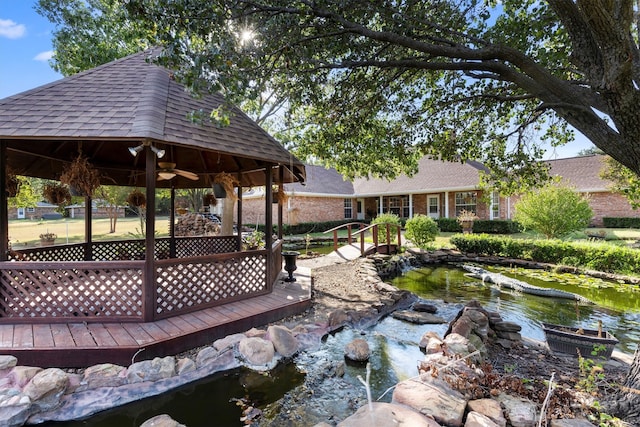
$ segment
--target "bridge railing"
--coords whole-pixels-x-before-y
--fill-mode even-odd
[[[398,224],[389,222],[372,224],[369,225],[361,222],[353,222],[338,226],[324,232],[325,233],[333,233],[334,252],[338,250],[338,231],[342,229],[346,228],[348,233],[347,242],[350,246],[355,238],[356,242],[359,238],[361,256],[364,256],[366,251],[365,242],[365,234],[370,231],[376,252],[380,252],[379,247],[385,247],[387,253],[392,253],[391,234],[391,228],[395,225],[397,232],[397,247],[402,246],[401,228]],[[383,227],[386,239],[384,239],[385,244],[379,245],[379,239],[380,227]],[[356,226],[357,230],[353,231]]]

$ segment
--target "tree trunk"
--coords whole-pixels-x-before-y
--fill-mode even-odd
[[[234,207],[234,199],[228,193],[227,196],[224,200],[222,216],[222,224],[221,235],[225,236],[229,236],[233,235],[233,229]]]
[[[618,392],[613,394],[607,402],[605,406],[606,412],[619,418],[635,426],[640,426],[640,344],[636,349],[633,362],[625,379]]]

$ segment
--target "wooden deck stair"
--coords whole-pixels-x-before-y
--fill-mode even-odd
[[[0,324],[0,354],[17,356],[19,365],[46,367],[84,367],[101,363],[111,363],[127,366],[136,361],[177,354],[192,348],[210,344],[215,340],[230,334],[245,331],[253,327],[261,326],[304,311],[311,305],[311,277],[309,268],[300,267],[295,271],[296,282],[288,283],[281,280],[288,275],[284,271],[269,294],[148,323],[90,323]]]

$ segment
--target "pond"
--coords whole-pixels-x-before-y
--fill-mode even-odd
[[[417,345],[424,332],[431,331],[443,335],[449,325],[416,325],[397,320],[389,316],[369,328],[362,330],[348,328],[327,337],[318,349],[298,355],[293,363],[281,365],[268,375],[241,369],[217,375],[166,394],[102,413],[87,420],[68,423],[53,423],[48,426],[89,426],[98,427],[117,426],[136,427],[152,416],[165,413],[189,427],[204,426],[243,426],[238,398],[261,409],[264,413],[257,426],[310,426],[322,421],[334,423],[347,417],[366,402],[366,392],[358,377],[366,378],[366,365],[345,363],[344,346],[355,338],[366,338],[372,352],[370,385],[373,399],[390,402],[392,391],[387,391],[398,382],[416,375],[418,362],[424,357]],[[393,280],[394,285],[413,292],[425,299],[438,301],[438,314],[448,320],[452,320],[464,304],[473,299],[478,300],[486,309],[498,311],[504,319],[523,325],[523,336],[544,341],[540,321],[592,328],[599,320],[621,341],[615,348],[631,355],[640,339],[640,293],[636,287],[621,287],[611,283],[598,283],[592,287],[584,287],[585,277],[570,285],[568,278],[562,280],[562,285],[543,276],[535,279],[518,275],[516,270],[500,271],[539,286],[552,286],[579,293],[598,305],[576,305],[574,301],[505,292],[464,275],[464,271],[453,266],[414,269]]]

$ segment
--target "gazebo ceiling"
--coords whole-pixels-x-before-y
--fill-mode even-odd
[[[166,151],[159,161],[176,163],[176,168],[196,173],[200,179],[194,181],[178,176],[170,180],[157,180],[157,187],[193,188],[210,187],[216,174],[223,172],[241,176],[241,186],[265,185],[264,169],[268,166],[284,166],[284,182],[304,181],[304,165],[240,110],[234,108],[229,126],[221,127],[209,122],[196,122],[188,118],[191,113],[201,111],[206,114],[223,103],[221,95],[207,95],[197,99],[190,96],[171,76],[171,72],[146,61],[154,52],[144,52],[129,56],[41,87],[0,100],[0,138],[7,146],[7,165],[18,174],[57,180],[65,166],[81,153],[101,172],[103,184],[112,185],[145,186],[145,153],[134,157],[128,149],[145,143]]]

